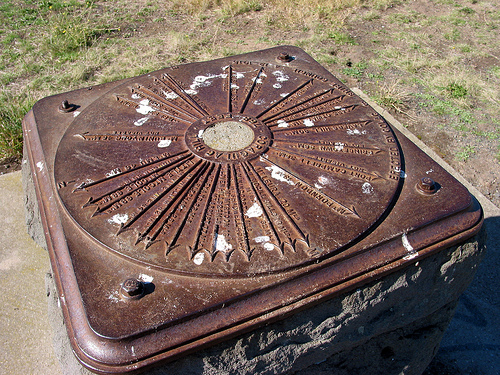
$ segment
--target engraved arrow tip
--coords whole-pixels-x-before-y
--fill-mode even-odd
[[[94,204],[93,199],[93,197],[89,197],[88,201],[81,207],[84,208],[85,208],[89,206]]]
[[[124,232],[128,229],[129,229],[126,225],[126,223],[121,223],[119,228],[116,234],[117,235],[119,235]]]
[[[234,251],[235,250],[232,250],[228,252],[225,255],[225,261],[228,262],[229,262],[230,258]]]
[[[160,241],[161,240],[155,240],[152,238],[148,236],[149,237],[146,237],[145,245],[145,249],[147,249],[153,245],[154,244]]]
[[[138,236],[135,243],[134,244],[135,246],[139,244],[144,238],[144,237],[145,236],[140,233],[138,233]]]
[[[351,205],[350,210],[354,216],[355,216],[360,219],[361,219],[361,217],[357,212],[354,206],[352,206]]]
[[[73,193],[80,190],[85,190],[86,187],[86,183],[84,182],[79,185],[72,191]]]
[[[168,256],[171,251],[175,249],[175,248],[179,246],[180,245],[172,245],[167,242],[168,241],[163,241],[165,245],[165,256]]]
[[[247,261],[250,261],[254,251],[255,251],[255,247],[248,250],[249,251],[244,251],[244,253],[246,256],[247,257]]]

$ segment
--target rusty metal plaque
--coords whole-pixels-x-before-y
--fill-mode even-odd
[[[87,367],[100,372],[121,372],[184,355],[194,348],[210,344],[345,291],[474,234],[481,224],[481,209],[463,186],[401,135],[395,133],[384,119],[303,51],[294,47],[277,48],[213,61],[173,67],[142,76],[47,98],[37,103],[24,120],[25,137],[52,260],[68,328],[77,356]]]

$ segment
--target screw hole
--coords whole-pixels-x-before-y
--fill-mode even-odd
[[[381,354],[382,358],[387,359],[388,359],[394,356],[395,353],[394,352],[393,348],[389,346],[382,348]]]

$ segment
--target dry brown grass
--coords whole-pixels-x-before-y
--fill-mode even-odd
[[[492,160],[500,156],[500,44],[498,36],[500,25],[500,11],[495,0],[472,2],[468,0],[283,0],[174,0],[163,2],[147,0],[23,0],[5,0],[0,5],[0,114],[19,131],[22,108],[47,95],[137,75],[172,65],[205,60],[263,49],[282,44],[292,44],[302,48],[350,86],[358,86],[406,122],[418,133],[431,134],[436,126],[455,142],[437,151],[453,160],[453,153],[469,145],[479,151],[469,156],[468,163],[487,149]],[[4,134],[13,134],[14,143],[7,142],[0,156],[19,149],[19,138],[11,129]]]

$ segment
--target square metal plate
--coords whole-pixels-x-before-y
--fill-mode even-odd
[[[37,102],[24,121],[24,135],[60,299],[74,351],[84,365],[98,372],[123,372],[174,359],[194,349],[223,340],[333,296],[409,264],[477,233],[482,221],[481,208],[462,185],[403,136],[392,129],[383,118],[308,55],[297,47],[285,46],[224,59],[171,67],[138,77],[49,97]]]

